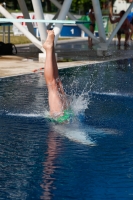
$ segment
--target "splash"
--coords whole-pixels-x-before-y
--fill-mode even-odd
[[[70,98],[72,98],[71,105],[70,103],[71,108],[74,113],[75,116],[77,116],[81,113],[84,113],[85,109],[89,108],[88,107],[89,101],[90,103],[90,98],[88,94],[86,93],[83,94],[83,92],[81,95],[77,97],[78,96],[74,95]]]
[[[85,115],[85,109],[87,109],[90,102],[90,97],[89,92],[87,86],[88,86],[88,82],[85,86],[81,94],[77,95],[78,92],[77,91],[79,86],[79,82],[76,81],[75,80],[71,86],[72,88],[75,88],[75,90],[73,89],[71,91],[71,95],[68,96],[69,101],[70,103],[70,107],[74,115],[71,120],[66,123],[62,124],[52,124],[52,127],[53,131],[57,133],[62,135],[62,136],[67,138],[71,141],[82,144],[91,146],[95,146],[96,145],[95,141],[92,140],[88,133],[88,126],[85,126],[82,122],[81,118],[84,119]],[[77,86],[75,87],[74,87],[74,83]],[[90,89],[91,91],[91,88]]]
[[[14,113],[8,112],[10,113],[6,113],[6,115],[20,117],[28,117],[26,118],[31,117],[36,118],[40,117],[44,117],[40,114],[32,113]]]
[[[73,93],[71,95],[71,99],[72,99],[70,103],[71,108],[74,113],[75,116],[79,116],[78,115],[85,112],[85,109],[87,109],[89,104],[90,104],[90,92],[92,87],[94,83],[93,82],[90,86],[90,88],[88,88],[88,81],[86,84],[81,94],[77,95],[77,94],[76,90],[77,92],[79,85],[80,87],[80,83],[78,81],[78,84],[75,80],[72,85],[73,88],[73,84],[76,84],[75,90],[73,90]]]
[[[62,136],[67,138],[71,141],[85,145],[94,146],[96,145],[95,141],[92,140],[91,137],[89,137],[87,133],[87,129],[86,129],[80,125],[74,122],[71,124],[66,124],[58,125],[60,124],[53,125],[53,131],[57,133],[62,135]]]
[[[122,97],[133,98],[133,97],[132,93],[123,93],[125,94],[118,92],[94,92],[90,94],[104,95],[107,96],[115,96]]]

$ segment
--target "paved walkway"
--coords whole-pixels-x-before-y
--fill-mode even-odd
[[[120,59],[128,58],[132,58],[133,56],[133,43],[129,48],[125,49],[123,44],[119,50],[114,42],[116,41],[112,41],[112,42],[106,56],[100,57],[97,56],[96,51],[89,48],[88,47],[87,42],[87,38],[76,38],[78,39],[62,40],[57,43],[56,50],[56,52],[58,56],[58,65],[59,69],[62,68],[72,67],[86,65],[94,63],[98,63],[103,62]],[[0,78],[11,76],[14,76],[24,74],[32,73],[35,69],[39,69],[45,66],[44,65],[44,64],[38,62],[38,53],[30,53],[29,49],[29,45],[19,45],[17,46],[18,52],[17,56],[1,56],[0,59]]]

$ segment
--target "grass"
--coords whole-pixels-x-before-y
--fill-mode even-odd
[[[26,37],[22,35],[23,36],[11,36],[10,39],[10,43],[17,44],[27,44],[32,42]],[[5,43],[8,43],[8,36],[6,36],[5,39]],[[4,36],[0,35],[0,41],[3,41],[3,37]]]
[[[9,34],[11,34],[10,38],[10,42],[14,44],[22,44],[31,43],[31,41],[26,37],[24,35],[18,36],[13,35],[12,28],[12,26],[10,26],[11,33]],[[5,26],[5,32],[6,30],[5,39],[5,43],[9,42],[8,41],[8,28],[9,27]],[[3,26],[0,26],[0,41],[3,41]]]
[[[10,43],[17,44],[25,44],[32,43],[28,38],[23,35],[17,36],[11,35],[10,38]],[[6,33],[5,39],[5,43],[8,43],[8,37]],[[69,38],[59,38],[59,40],[69,40]],[[3,41],[3,36],[1,33],[0,37],[0,41]]]
[[[27,44],[32,42],[27,38],[27,37],[23,35],[17,36],[13,35],[12,29],[12,25],[10,28],[11,31],[10,42],[14,44]],[[4,27],[0,26],[0,41],[3,41],[3,28]],[[8,29],[6,25],[5,28],[5,32],[6,30],[5,39],[5,43],[9,42],[8,41]],[[59,40],[67,40],[65,39],[69,40],[69,38],[59,38]]]

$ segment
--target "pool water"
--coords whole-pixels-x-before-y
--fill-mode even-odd
[[[82,200],[133,200],[133,70],[132,59],[118,61],[60,70],[60,76],[66,92],[71,100],[71,106],[75,115],[73,119],[66,124],[56,124],[51,122],[47,119],[48,107],[47,91],[43,75],[43,73],[38,73],[8,78],[0,79],[0,199],[12,199],[19,200],[28,199],[65,200],[69,199]]]

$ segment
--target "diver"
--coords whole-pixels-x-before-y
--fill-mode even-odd
[[[47,33],[48,33],[47,38],[43,46],[46,52],[46,57],[44,71],[44,76],[48,90],[48,97],[50,113],[50,118],[54,121],[61,123],[65,122],[65,121],[69,120],[69,119],[71,115],[71,111],[69,108],[69,102],[63,88],[63,86],[59,77],[58,72],[57,62],[56,62],[54,46],[54,37],[55,39],[54,31],[52,30],[48,30]]]

